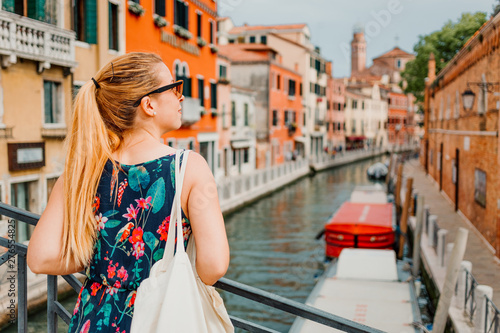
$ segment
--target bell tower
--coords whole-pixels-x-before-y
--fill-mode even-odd
[[[364,70],[366,66],[366,41],[364,35],[364,29],[362,25],[358,25],[354,27],[353,35],[353,39],[351,43],[351,76],[358,74]]]

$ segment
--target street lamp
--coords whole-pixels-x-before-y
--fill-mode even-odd
[[[463,108],[464,106],[465,111],[470,111],[472,108],[474,103],[475,97],[475,93],[469,88],[462,93]]]
[[[490,93],[494,91],[493,87],[500,85],[500,82],[488,82],[482,81],[484,82],[468,82],[467,84],[467,88],[462,94],[462,100],[465,111],[470,111],[472,108],[474,104],[475,97],[475,93],[470,89],[470,85],[472,85],[480,87],[483,92],[490,92]]]

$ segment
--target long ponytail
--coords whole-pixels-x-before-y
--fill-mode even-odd
[[[66,141],[67,154],[64,171],[64,218],[62,252],[61,256],[66,267],[74,263],[80,266],[85,266],[89,263],[93,253],[93,249],[97,234],[96,222],[92,206],[103,169],[108,159],[114,162],[111,155],[120,145],[123,138],[123,133],[133,127],[137,109],[133,104],[136,100],[146,92],[154,89],[159,83],[154,70],[156,64],[161,63],[161,58],[155,54],[145,53],[131,53],[119,57],[99,71],[95,77],[97,84],[91,81],[82,86],[75,99],[73,119]]]

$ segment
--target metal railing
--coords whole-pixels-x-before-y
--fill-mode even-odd
[[[381,331],[295,301],[222,277],[214,286],[228,292],[242,297],[327,326],[347,332],[358,333],[383,333]],[[13,257],[18,257],[17,282],[18,297],[17,302],[18,313],[17,318],[18,332],[24,333],[28,331],[27,294],[28,289],[26,256],[27,252],[27,246],[16,242],[8,238],[0,237],[0,245],[9,248],[7,252],[0,257],[0,266],[10,261]],[[57,296],[57,276],[48,276],[47,277],[47,324],[49,333],[57,332],[57,322],[60,317],[65,323],[70,324],[71,314],[59,302]],[[40,216],[0,202],[0,215],[35,226]],[[255,333],[277,333],[277,331],[236,317],[230,316],[234,326]],[[61,277],[78,293],[83,284],[73,275],[65,275]]]
[[[476,309],[475,294],[476,288],[479,284],[478,283],[472,274],[467,270],[465,270],[465,294],[464,309],[468,312],[471,323],[473,322],[474,314]]]
[[[496,333],[500,332],[499,322],[500,316],[500,312],[493,302],[489,298],[485,296],[486,307],[485,316],[485,333]],[[491,323],[488,323],[488,315],[491,311],[492,312],[492,316]]]

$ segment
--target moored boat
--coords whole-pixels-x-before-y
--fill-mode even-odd
[[[395,241],[395,212],[393,203],[367,203],[345,202],[336,212],[325,227],[326,257],[338,257],[341,251],[346,248],[393,249]]]
[[[315,307],[333,314],[386,332],[403,333],[411,333],[420,332],[421,315],[418,305],[415,285],[408,271],[407,263],[396,260],[395,252],[391,250],[353,249],[344,249],[337,260],[333,262],[320,279],[307,299],[306,304]],[[297,318],[291,328],[289,333],[324,332],[341,332],[341,330],[334,329],[302,318]]]

